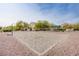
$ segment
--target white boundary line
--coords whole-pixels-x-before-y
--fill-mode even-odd
[[[56,45],[62,41],[62,40],[58,41],[57,43],[50,47],[42,53],[40,54],[43,55],[51,49],[55,47]],[[68,33],[67,36],[69,36]],[[65,38],[66,39],[69,37]]]
[[[57,41],[57,43],[52,46],[51,46],[39,55],[43,56],[41,55],[43,55],[51,49],[55,47],[58,43]]]
[[[37,54],[39,55],[37,56],[42,56],[43,55],[51,49],[55,47],[57,44],[61,42],[61,40],[60,40],[55,44],[49,47],[43,52],[41,53],[35,50],[29,46],[29,45],[19,38],[16,38],[13,34],[14,39],[15,38],[27,47],[31,50]],[[68,33],[67,35],[69,36]],[[66,37],[65,39],[67,39]]]
[[[26,43],[22,40],[18,38],[17,39],[14,35],[13,37],[15,38],[20,42],[26,46],[27,47],[34,52],[39,55],[40,53],[33,49]]]

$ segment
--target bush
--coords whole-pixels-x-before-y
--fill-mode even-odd
[[[13,29],[9,27],[5,27],[1,30],[4,32],[11,32]]]

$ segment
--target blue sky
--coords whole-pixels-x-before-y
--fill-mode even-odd
[[[47,20],[55,24],[70,23],[72,23],[79,22],[79,4],[67,4],[65,3],[61,4],[57,3],[59,4],[52,4],[54,3],[49,4],[51,3],[37,4],[39,3],[36,4],[32,3],[34,4],[30,3],[32,4],[27,3],[29,4],[25,3],[27,4],[23,3],[19,3],[13,4],[9,3],[11,4],[5,3],[3,4],[2,2],[0,5],[0,26],[6,26],[12,24],[14,24],[18,21],[22,20],[28,22],[36,22],[38,20]]]

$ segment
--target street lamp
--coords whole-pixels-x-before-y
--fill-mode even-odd
[[[12,25],[12,37],[13,35],[13,23]]]

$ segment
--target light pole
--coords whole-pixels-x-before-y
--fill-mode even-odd
[[[13,23],[12,25],[12,37],[13,35]]]

